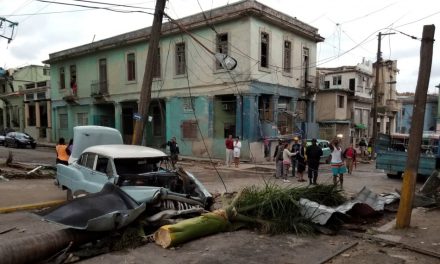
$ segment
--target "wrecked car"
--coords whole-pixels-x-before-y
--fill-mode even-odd
[[[57,164],[57,179],[60,187],[66,190],[68,200],[88,194],[100,192],[106,183],[111,183],[117,186],[131,197],[138,203],[157,204],[167,204],[164,208],[184,210],[192,207],[209,208],[212,203],[212,196],[195,176],[181,168],[176,169],[167,155],[159,150],[142,146],[122,144],[122,137],[118,130],[112,128],[96,126],[79,126],[74,128],[74,142],[71,156],[69,160],[69,165]]]

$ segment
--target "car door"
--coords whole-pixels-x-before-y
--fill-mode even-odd
[[[80,166],[78,168],[81,172],[83,176],[83,182],[79,184],[78,189],[82,190],[88,193],[95,193],[100,191],[104,185],[108,180],[108,177],[102,173],[95,170],[96,164],[99,156],[95,153],[83,153],[79,162]]]

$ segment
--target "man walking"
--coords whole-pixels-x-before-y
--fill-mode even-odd
[[[345,149],[343,157],[345,158],[347,170],[348,170],[348,174],[352,174],[353,168],[354,166],[355,168],[356,160],[356,151],[353,147],[353,143],[351,143],[348,148]]]
[[[316,185],[317,183],[318,171],[320,162],[320,158],[323,154],[322,149],[318,146],[317,145],[317,141],[314,137],[312,140],[312,145],[307,147],[306,152],[307,159],[308,165],[308,172],[309,184],[313,184]]]
[[[301,147],[301,146],[298,142],[299,138],[295,136],[293,139],[292,147],[290,152],[294,153],[298,153]],[[295,177],[297,169],[297,164],[298,164],[297,160],[297,156],[296,155],[291,157],[291,161],[292,173],[291,177]]]
[[[279,142],[275,149],[275,151],[273,157],[274,162],[275,160],[276,167],[276,171],[275,178],[281,178],[283,174],[283,158],[284,144],[282,140],[280,139],[279,138]]]
[[[232,135],[229,135],[227,139],[225,141],[226,153],[225,166],[226,164],[229,168],[230,167],[233,159],[233,156],[234,144],[233,140]]]
[[[167,144],[169,147],[171,156],[171,160],[174,166],[176,163],[178,159],[178,154],[180,154],[179,148],[175,137],[172,137],[171,142],[170,140]]]

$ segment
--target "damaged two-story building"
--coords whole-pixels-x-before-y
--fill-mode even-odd
[[[317,136],[318,131],[314,121],[314,95],[316,91],[316,44],[324,40],[318,33],[317,29],[294,18],[252,0],[238,2],[177,20],[180,26],[170,22],[163,24],[155,68],[151,94],[152,98],[144,139],[146,146],[161,147],[172,137],[176,137],[182,155],[220,158],[224,157],[224,140],[228,135],[239,136],[242,141],[242,159],[263,159],[263,138],[275,139],[279,137],[289,138],[298,133],[305,137]],[[125,143],[130,143],[133,131],[133,118],[137,117],[138,106],[151,30],[149,27],[51,54],[45,62],[51,65],[51,80],[53,124],[53,138],[71,138],[73,127],[79,125],[102,125],[116,128],[122,133]],[[214,53],[228,54],[238,62],[235,70],[226,70],[207,49]],[[184,27],[186,32],[181,32],[180,27]]]

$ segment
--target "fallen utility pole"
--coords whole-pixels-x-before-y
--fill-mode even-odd
[[[403,181],[401,196],[396,221],[396,228],[406,228],[410,226],[412,208],[417,174],[423,130],[423,126],[426,102],[432,63],[433,46],[435,29],[435,25],[425,25],[423,29],[423,34],[421,42],[420,61],[417,85],[415,95],[414,104],[408,150],[408,156]]]
[[[140,99],[138,109],[138,116],[135,120],[135,125],[133,133],[132,144],[135,145],[141,145],[144,132],[145,125],[145,121],[147,117],[151,100],[151,88],[153,77],[153,71],[157,57],[157,53],[161,32],[162,22],[165,6],[166,0],[157,0],[156,3],[154,18],[150,34],[150,38],[145,69],[141,91],[140,95]]]

